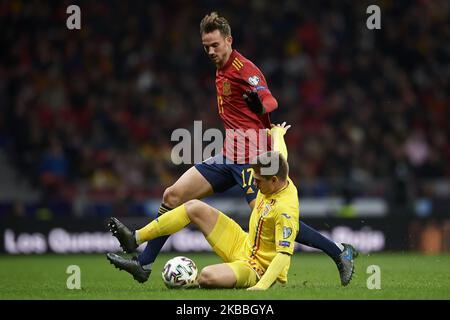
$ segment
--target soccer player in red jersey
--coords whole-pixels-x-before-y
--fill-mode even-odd
[[[218,47],[220,38],[222,37],[220,31],[216,29],[210,33],[204,32],[202,38],[204,48],[211,60],[215,63],[217,68],[216,75],[216,87],[218,108],[218,112],[224,124],[226,135],[223,153],[226,158],[235,162],[241,163],[249,163],[250,159],[257,156],[258,154],[251,155],[249,148],[252,143],[256,144],[257,153],[261,153],[264,150],[260,149],[261,143],[258,139],[260,130],[270,129],[271,121],[270,123],[269,113],[278,107],[278,103],[269,90],[267,83],[263,74],[252,62],[241,55],[238,51],[234,50],[230,52],[232,39],[231,36],[226,38],[224,42],[226,56],[221,56],[222,48]],[[241,147],[236,140],[234,133],[239,130],[252,130],[256,133],[256,140],[250,139],[244,146],[243,154],[236,154],[232,147]]]
[[[265,77],[256,65],[232,48],[231,28],[226,19],[213,12],[203,18],[200,24],[200,33],[203,47],[207,55],[216,66],[216,84],[218,108],[219,115],[223,121],[226,131],[223,153],[217,155],[191,167],[171,186],[165,190],[158,214],[160,215],[192,199],[201,199],[216,193],[226,191],[239,183],[251,208],[253,209],[257,192],[253,179],[250,161],[253,157],[271,149],[270,143],[259,138],[253,139],[243,145],[238,142],[235,131],[241,131],[252,130],[256,132],[265,132],[271,128],[269,113],[278,107],[278,103],[269,90]],[[353,259],[357,254],[353,247],[347,244],[336,243],[328,239],[301,221],[296,242],[322,250],[330,256],[337,265],[342,285],[347,285],[350,281],[354,271]],[[149,277],[151,270],[151,266],[168,237],[164,236],[148,242],[145,249],[137,258],[127,259],[116,255],[114,259],[108,258],[115,266],[128,272],[139,282],[145,282]],[[228,134],[231,130],[233,134]]]

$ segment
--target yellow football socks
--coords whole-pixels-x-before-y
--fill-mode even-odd
[[[185,205],[184,204],[176,208],[167,212],[151,222],[144,227],[136,231],[136,240],[138,244],[140,244],[158,237],[165,235],[173,234],[187,226],[190,222],[189,218],[186,211]]]

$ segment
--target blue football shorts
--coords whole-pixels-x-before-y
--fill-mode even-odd
[[[258,190],[253,183],[253,173],[250,164],[241,164],[227,163],[226,157],[221,153],[204,161],[204,162],[195,165],[195,167],[211,185],[215,193],[221,193],[239,184],[244,193],[248,204],[256,198]]]

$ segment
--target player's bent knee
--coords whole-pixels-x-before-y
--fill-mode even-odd
[[[186,210],[187,214],[191,220],[194,224],[196,220],[203,220],[204,215],[208,213],[209,208],[208,205],[203,202],[199,200],[193,199],[195,200],[190,200],[185,203]]]
[[[182,203],[182,192],[176,188],[172,186],[165,189],[165,190],[163,194],[163,203],[171,208],[175,208],[181,205]]]
[[[201,272],[198,279],[198,282],[201,287],[205,287],[205,288],[209,287],[213,287],[217,285],[217,276],[209,267],[205,267]]]

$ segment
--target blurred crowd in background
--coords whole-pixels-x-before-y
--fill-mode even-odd
[[[192,129],[194,120],[203,120],[203,128],[223,128],[217,112],[215,88],[215,68],[204,52],[200,41],[199,24],[205,14],[215,10],[229,20],[234,38],[233,47],[261,68],[280,107],[271,115],[273,123],[286,121],[293,126],[286,136],[290,159],[290,174],[304,196],[386,196],[395,201],[404,201],[422,195],[439,196],[435,181],[448,182],[450,178],[449,143],[450,6],[447,0],[380,1],[382,30],[369,30],[366,26],[368,2],[364,1],[245,1],[120,1],[52,2],[11,0],[0,3],[0,18],[2,25],[0,79],[0,144],[17,173],[18,179],[26,180],[41,193],[43,202],[58,200],[70,204],[62,210],[74,210],[70,203],[84,195],[119,204],[143,201],[150,197],[159,197],[190,165],[174,166],[171,161],[171,133],[178,128]],[[66,7],[77,3],[81,9],[81,30],[68,30]]]

